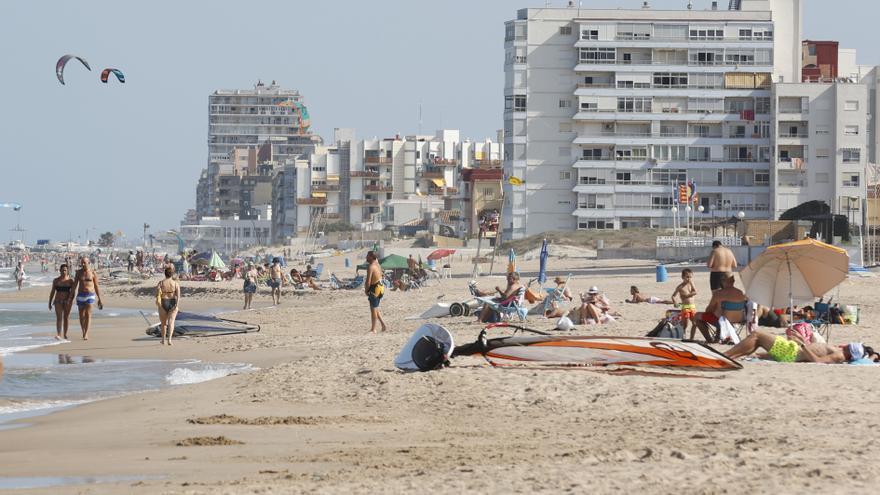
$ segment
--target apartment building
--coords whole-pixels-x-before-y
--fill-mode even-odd
[[[867,197],[866,180],[866,166],[868,159],[868,117],[869,111],[868,85],[838,81],[827,83],[780,83],[773,86],[774,161],[771,178],[775,187],[773,198],[774,217],[807,201],[818,200],[824,201],[834,213],[847,215],[851,223],[862,224],[862,201]]]
[[[771,217],[771,88],[773,81],[801,81],[801,0],[744,0],[731,3],[729,10],[600,10],[573,8],[522,9],[505,27],[504,175],[522,180],[520,185],[505,184],[503,227],[506,238],[518,238],[553,229],[610,229],[672,225],[674,185],[694,181],[705,214],[743,211],[749,219]]]
[[[295,90],[283,89],[274,82],[268,85],[258,82],[252,89],[218,90],[209,95],[208,163],[200,178],[197,188],[197,212],[200,217],[213,216],[228,218],[233,214],[240,213],[239,190],[240,177],[257,175],[256,164],[270,161],[281,163],[307,155],[321,142],[319,137],[311,133],[309,113],[299,92]]]
[[[386,138],[357,139],[354,129],[339,128],[334,131],[333,145],[319,145],[305,158],[278,168],[273,183],[273,223],[276,241],[302,234],[315,225],[341,221],[366,230],[391,226],[399,226],[440,216],[441,212],[460,212],[442,216],[447,219],[460,217],[464,204],[470,205],[469,199],[463,195],[462,173],[472,167],[500,168],[502,144],[488,140],[476,142],[461,139],[458,130],[440,130],[432,135],[395,136]],[[456,232],[467,229],[467,223],[449,225]]]

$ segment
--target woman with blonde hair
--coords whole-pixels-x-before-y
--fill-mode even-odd
[[[165,268],[165,278],[157,284],[157,294],[156,298],[160,320],[162,346],[166,343],[170,346],[173,335],[175,319],[178,313],[179,305],[179,301],[181,296],[179,283],[173,278],[174,272],[174,268]]]

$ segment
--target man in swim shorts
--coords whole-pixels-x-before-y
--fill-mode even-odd
[[[707,266],[710,271],[710,289],[714,291],[722,289],[722,280],[726,274],[731,274],[736,271],[738,265],[735,257],[732,251],[728,248],[722,245],[718,240],[712,242],[712,252],[707,262]]]
[[[851,362],[866,358],[876,361],[880,360],[880,356],[871,348],[859,343],[851,343],[842,347],[835,346],[825,343],[806,343],[798,334],[792,334],[791,340],[783,336],[778,336],[759,330],[748,336],[744,340],[727,351],[725,355],[732,359],[750,355],[760,349],[766,350],[768,358],[778,362],[810,362],[830,364],[838,364]]]
[[[383,333],[387,328],[379,310],[379,305],[384,294],[385,288],[382,281],[383,277],[382,270],[377,257],[374,251],[369,251],[366,256],[366,260],[368,264],[367,273],[367,277],[365,283],[365,291],[370,306],[371,324],[370,333],[376,333],[376,323],[380,322]]]
[[[280,305],[281,289],[284,282],[279,258],[275,257],[269,270],[269,277],[268,284],[272,290],[273,305]]]
[[[81,263],[82,268],[76,272],[74,283],[75,300],[78,308],[83,340],[88,340],[88,335],[90,327],[92,312],[92,305],[97,302],[99,310],[103,310],[97,274],[91,267],[88,257],[82,256]]]

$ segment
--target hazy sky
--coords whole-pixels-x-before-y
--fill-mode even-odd
[[[186,209],[194,206],[195,181],[206,162],[207,95],[216,88],[249,88],[259,79],[302,91],[316,132],[329,140],[335,127],[356,127],[359,138],[416,132],[419,101],[423,107],[423,132],[442,127],[462,129],[463,135],[476,139],[491,137],[502,126],[503,86],[503,22],[514,17],[518,8],[545,6],[545,1],[496,0],[242,1],[151,0],[147,2],[2,0],[0,4],[0,92],[4,99],[0,116],[0,142],[2,146],[0,202],[17,201],[25,206],[20,214],[0,209],[0,229],[5,240],[13,239],[12,229],[19,217],[31,243],[37,238],[80,239],[89,231],[122,231],[139,239],[144,221],[158,229],[175,228]],[[838,39],[842,46],[859,49],[859,63],[880,65],[875,20],[880,9],[870,0],[806,0],[804,35],[816,39]],[[56,81],[53,64],[65,52],[80,55],[92,65],[92,73],[72,61],[66,71],[66,87]],[[98,77],[105,66],[124,70],[127,84],[101,84]],[[583,1],[583,7],[639,7],[642,0]],[[653,0],[654,8],[684,8],[686,0]],[[709,0],[695,0],[695,8],[708,8]],[[566,1],[554,0],[549,4],[561,7]]]

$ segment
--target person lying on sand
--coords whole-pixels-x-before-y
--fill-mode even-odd
[[[637,286],[631,286],[630,292],[631,294],[631,299],[626,299],[625,301],[626,303],[637,304],[643,303],[654,304],[674,304],[674,302],[670,300],[661,300],[660,298],[652,296],[646,296],[641,293]]]
[[[861,343],[853,343],[840,347],[824,343],[806,343],[800,335],[793,333],[790,338],[771,334],[760,330],[751,334],[741,342],[724,353],[728,358],[735,359],[749,355],[761,349],[767,352],[766,357],[778,362],[810,362],[830,364],[838,364],[851,362],[866,358],[880,363],[880,355],[871,348]]]

